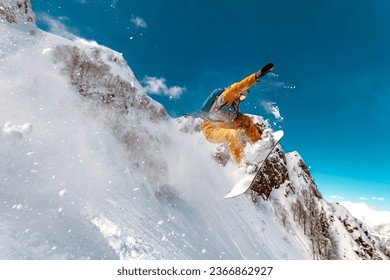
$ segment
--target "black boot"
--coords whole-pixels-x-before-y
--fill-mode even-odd
[[[256,81],[257,81],[262,77],[273,70],[274,66],[274,64],[272,63],[268,63],[270,64],[267,64],[260,69],[260,70],[256,72]]]

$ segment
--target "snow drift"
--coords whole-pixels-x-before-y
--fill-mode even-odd
[[[0,1],[0,82],[1,86],[0,105],[0,255],[2,259],[386,259],[386,255],[377,246],[363,225],[339,205],[331,205],[323,200],[309,171],[297,152],[285,153],[280,145],[272,155],[267,165],[264,181],[250,192],[235,199],[223,200],[224,196],[245,172],[230,162],[223,146],[216,146],[207,142],[199,130],[200,120],[187,117],[172,120],[161,105],[147,96],[120,53],[80,39],[72,41],[44,32],[36,27],[30,1]],[[256,159],[256,152],[262,148],[260,144],[245,147],[249,158]],[[261,117],[251,116],[264,127],[269,126]]]

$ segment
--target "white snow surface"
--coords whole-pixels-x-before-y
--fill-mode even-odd
[[[380,239],[387,240],[388,243],[390,243],[390,212],[386,211],[381,211],[374,209],[370,207],[364,202],[360,203],[356,203],[345,201],[339,203],[347,208],[350,213],[355,217],[363,222],[368,228],[371,234],[379,237]]]
[[[365,222],[365,224],[371,227],[373,227],[377,226],[381,224],[390,224],[390,212],[377,210],[368,206],[366,203],[356,203],[345,201],[341,202],[340,203],[340,204],[347,208],[352,215],[357,218]]]
[[[64,44],[75,46],[89,54],[97,46],[80,40],[70,41],[42,31],[33,24],[10,24],[1,21],[0,26],[0,214],[0,259],[312,259],[310,241],[293,221],[284,227],[277,215],[280,204],[290,206],[292,198],[283,195],[284,189],[272,193],[272,199],[254,204],[247,194],[228,200],[223,199],[244,172],[229,162],[224,168],[212,158],[216,146],[208,143],[200,132],[183,132],[190,121],[185,119],[181,122],[171,119],[154,120],[141,111],[129,111],[115,130],[104,119],[109,115],[106,109],[98,110],[72,86],[53,60],[52,53],[56,46]],[[123,61],[121,54],[100,46],[113,72],[135,86],[140,96],[144,94],[131,69],[124,63],[116,64],[107,57],[114,55]],[[298,153],[291,153],[286,156],[291,179],[298,188],[306,184],[297,172]],[[130,147],[122,139],[126,131],[139,134]],[[357,258],[349,247],[350,237],[345,237],[345,247],[351,259]],[[247,146],[248,157],[254,159],[257,147]],[[331,208],[325,201],[322,207]],[[152,100],[152,106],[161,106]],[[339,228],[344,235],[345,229]]]

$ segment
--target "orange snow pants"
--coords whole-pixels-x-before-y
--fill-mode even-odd
[[[241,163],[244,156],[244,148],[243,141],[241,137],[241,132],[245,132],[244,133],[247,139],[250,143],[254,143],[261,139],[260,129],[255,125],[250,117],[242,114],[235,121],[231,123],[221,122],[216,122],[204,120],[202,124],[202,129],[204,134],[206,138],[209,142],[218,144],[221,143],[226,143],[228,146],[229,152],[232,157],[237,164]]]
[[[204,120],[202,124],[202,130],[207,140],[213,143],[226,143],[228,146],[230,155],[232,156],[237,164],[241,163],[244,156],[244,151],[243,142],[241,138],[241,132],[243,132],[250,143],[253,143],[261,139],[261,133],[258,127],[253,122],[251,118],[245,115],[241,114],[231,123],[221,122],[215,122],[207,120]],[[256,80],[255,74],[251,74],[239,82],[234,84],[223,93],[223,98],[225,102],[232,103],[239,98],[241,93],[258,82]]]

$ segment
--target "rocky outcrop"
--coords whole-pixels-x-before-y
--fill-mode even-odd
[[[0,3],[0,19],[4,20],[9,23],[24,23],[26,22],[35,23],[36,17],[32,9],[31,0],[2,0]]]
[[[279,189],[282,184],[287,183],[287,189],[292,190],[292,187],[288,180],[289,179],[286,158],[284,153],[280,145],[274,150],[274,151],[266,160],[262,168],[262,172],[267,175],[262,177],[252,188],[252,190],[266,200],[269,199],[271,193],[273,189]]]
[[[354,251],[360,259],[373,260],[379,260],[384,259],[382,253],[385,253],[379,245],[378,247],[374,237],[369,234],[369,233],[365,225],[355,218],[348,213],[342,210],[340,212],[341,205],[336,204],[333,206],[334,212],[338,219],[344,227],[345,231],[349,233],[354,242]]]
[[[126,62],[114,52],[100,47],[82,48],[70,45],[58,45],[53,52],[53,58],[56,64],[60,64],[60,68],[63,73],[82,96],[101,104],[106,107],[117,110],[123,116],[128,114],[130,108],[149,113],[152,120],[167,119],[167,114],[165,109],[150,98],[137,87],[138,82],[133,76],[122,77],[119,72],[130,72]]]
[[[112,50],[100,46],[86,45],[86,42],[75,42],[75,44],[58,45],[53,49],[52,58],[68,81],[84,99],[92,114],[100,115],[101,119],[113,132],[124,145],[128,152],[129,160],[144,172],[145,176],[156,189],[160,188],[166,180],[164,171],[168,169],[166,162],[159,154],[159,135],[142,124],[147,120],[156,123],[169,120],[168,114],[163,106],[146,95],[126,62],[120,54]],[[149,148],[145,149],[144,143],[148,143]],[[128,122],[134,124],[129,127]]]

